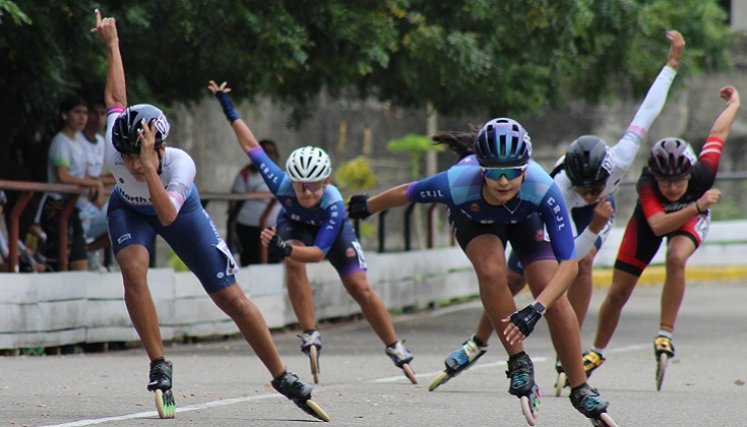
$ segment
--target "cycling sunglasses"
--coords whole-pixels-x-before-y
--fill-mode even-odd
[[[292,185],[295,191],[302,193],[307,190],[313,193],[318,191],[323,188],[324,184],[324,180],[320,181],[312,182],[300,182],[292,181]]]
[[[574,190],[578,195],[584,196],[588,195],[594,197],[599,196],[603,191],[605,187],[603,184],[599,186],[589,187],[585,187],[573,186]]]
[[[521,176],[526,169],[526,166],[518,166],[520,167],[498,168],[482,168],[485,177],[492,180],[500,180],[501,176],[504,176],[509,181],[517,178]]]

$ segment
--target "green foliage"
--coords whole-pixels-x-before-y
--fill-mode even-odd
[[[389,141],[386,148],[393,153],[403,152],[409,154],[410,158],[410,168],[413,177],[420,177],[420,162],[424,154],[430,151],[439,152],[445,148],[441,145],[434,145],[429,138],[423,135],[413,134],[408,134],[403,137]]]
[[[179,272],[190,271],[186,264],[183,262],[173,250],[169,248],[167,255],[167,265],[173,269],[174,271]]]
[[[371,169],[368,161],[365,156],[359,156],[341,164],[335,173],[335,181],[338,186],[344,190],[353,192],[358,191],[372,189],[376,184],[376,177]]]
[[[235,90],[235,102],[266,97],[290,107],[295,123],[309,115],[322,89],[334,97],[375,97],[399,106],[434,107],[439,114],[476,113],[491,117],[498,115],[519,117],[550,105],[560,105],[578,95],[594,101],[607,94],[614,83],[642,93],[665,60],[668,48],[663,30],[674,28],[683,32],[688,44],[681,74],[692,74],[729,66],[725,48],[729,39],[724,13],[716,0],[455,0],[446,2],[427,0],[348,1],[344,0],[216,0],[155,2],[143,0],[60,0],[56,1],[0,0],[0,86],[5,91],[0,103],[2,145],[15,139],[26,140],[39,133],[51,134],[58,101],[65,92],[102,93],[106,60],[103,48],[90,32],[96,8],[117,19],[128,87],[128,98],[133,102],[153,102],[164,106],[203,98],[207,79],[227,80]]]

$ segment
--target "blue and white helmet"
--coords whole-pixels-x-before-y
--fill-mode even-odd
[[[515,120],[508,118],[497,118],[487,122],[478,133],[474,150],[479,164],[484,167],[514,167],[526,165],[531,157],[532,151],[531,140],[525,129]]]
[[[297,182],[315,182],[323,180],[330,176],[332,168],[330,159],[328,155],[323,149],[312,146],[306,146],[294,150],[289,156],[286,163],[286,172],[292,181]]]

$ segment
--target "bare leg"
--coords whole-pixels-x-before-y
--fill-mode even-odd
[[[485,234],[475,237],[467,246],[465,252],[477,273],[482,303],[490,322],[494,326],[501,341],[509,356],[520,353],[523,349],[522,343],[509,344],[503,335],[502,320],[517,310],[505,276],[507,269],[504,248],[500,240],[496,236]]]
[[[242,335],[274,378],[281,374],[285,370],[264,318],[254,303],[248,299],[238,284],[235,283],[226,288],[210,294],[210,296],[219,308],[225,312],[237,325]]]
[[[600,348],[605,348],[607,347],[618,324],[621,314],[622,309],[630,297],[634,288],[638,281],[639,277],[615,268],[613,272],[612,284],[605,299],[600,308],[597,330],[594,342],[594,346]]]
[[[348,292],[359,305],[365,318],[385,345],[389,345],[396,342],[397,338],[390,315],[382,299],[371,286],[367,280],[365,272],[358,272],[346,276],[342,278],[343,284]]]
[[[592,268],[593,260],[596,254],[596,248],[592,248],[590,252],[583,259],[579,261],[579,271],[575,280],[571,285],[567,292],[567,296],[577,318],[579,324],[579,328],[581,328],[588,310],[593,290],[592,275]]]
[[[581,343],[578,323],[573,310],[566,296],[562,295],[552,306],[547,309],[545,315],[554,347],[560,359],[571,386],[575,387],[586,382],[586,375],[583,368]],[[555,260],[539,260],[525,267],[525,275],[533,295],[539,295],[552,277],[558,265]]]
[[[286,277],[286,281],[289,299],[302,330],[307,330],[316,329],[316,323],[312,290],[306,271],[306,267],[304,263],[298,262],[287,258],[285,259]]]
[[[673,332],[678,312],[684,297],[685,287],[685,269],[687,260],[694,252],[696,248],[692,241],[687,237],[679,235],[672,238],[669,243],[666,261],[666,277],[662,291],[661,302],[661,307],[660,328],[669,332]]]
[[[129,315],[135,329],[143,344],[150,360],[164,356],[164,349],[161,337],[156,309],[149,291],[147,280],[147,274],[149,263],[149,254],[146,248],[140,245],[131,245],[124,248],[117,254],[116,259],[121,269],[125,292],[124,298]]]

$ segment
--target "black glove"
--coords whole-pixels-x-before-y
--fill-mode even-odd
[[[290,255],[293,249],[292,245],[291,245],[276,234],[275,233],[269,242],[268,247],[272,248],[282,255],[282,257],[286,257]]]
[[[353,195],[348,203],[348,216],[352,219],[364,219],[371,215],[368,209],[368,196],[364,194],[358,195]]]
[[[540,303],[536,301],[526,307],[512,314],[510,317],[511,322],[520,330],[525,337],[528,337],[541,317],[545,310],[545,307]]]

